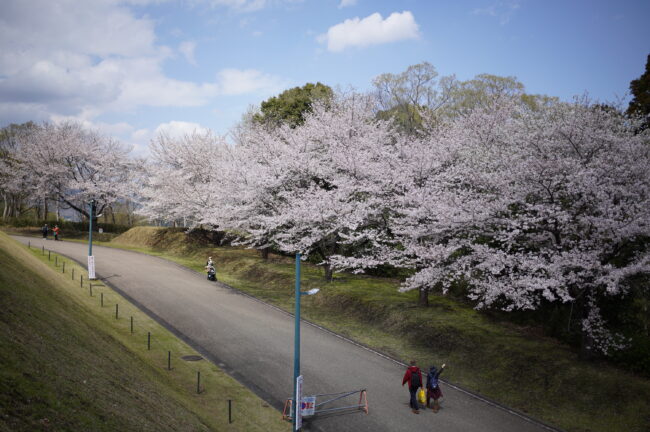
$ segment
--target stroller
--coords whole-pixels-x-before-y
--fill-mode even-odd
[[[217,281],[216,275],[216,271],[214,267],[214,266],[209,265],[211,266],[207,266],[207,279],[211,281]]]

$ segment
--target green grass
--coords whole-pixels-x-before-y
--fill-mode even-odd
[[[0,232],[0,400],[0,431],[35,431],[40,430],[83,431],[288,431],[290,427],[277,412],[214,365],[206,361],[186,362],[179,357],[197,353],[106,286],[94,281],[92,298],[86,281],[80,288],[79,275],[86,272],[63,257],[57,257],[58,266],[39,250],[28,251]],[[233,424],[228,423],[228,398],[233,401]],[[201,394],[196,393],[197,371],[201,372]],[[172,371],[167,370],[167,351],[172,351]],[[151,350],[147,350],[147,332],[152,334]],[[130,316],[134,316],[134,334],[130,330]],[[119,304],[119,318],[115,320],[115,304]],[[66,274],[62,272],[62,260],[66,261]],[[105,307],[99,306],[102,292]],[[76,280],[70,279],[74,267]]]
[[[540,336],[535,330],[496,322],[466,305],[445,296],[431,295],[429,308],[416,307],[417,292],[399,293],[397,280],[339,273],[331,284],[324,282],[322,269],[303,263],[302,282],[304,290],[319,286],[321,293],[303,299],[302,317],[404,361],[414,358],[422,365],[448,363],[444,378],[448,380],[548,423],[569,431],[650,431],[650,381],[602,363],[580,361],[575,351],[552,339]],[[220,281],[287,310],[293,311],[294,261],[290,258],[272,255],[268,261],[263,261],[255,251],[230,247],[210,248],[191,244],[182,233],[142,227],[128,232],[105,245],[138,251],[162,257],[201,272],[207,256],[211,255],[215,260]]]

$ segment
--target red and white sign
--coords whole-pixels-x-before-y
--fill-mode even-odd
[[[307,416],[314,415],[315,411],[316,403],[316,396],[306,396],[302,398],[301,407],[301,416]]]

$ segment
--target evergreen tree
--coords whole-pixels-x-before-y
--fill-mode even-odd
[[[650,55],[648,55],[645,68],[645,72],[637,79],[630,81],[630,90],[634,98],[630,102],[627,112],[630,115],[639,115],[645,117],[645,120],[642,126],[642,129],[647,129],[650,125]]]

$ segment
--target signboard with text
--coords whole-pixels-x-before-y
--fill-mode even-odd
[[[95,273],[95,265],[94,256],[88,256],[88,278],[92,280],[96,278]]]
[[[301,408],[301,416],[309,416],[314,415],[315,411],[316,401],[316,396],[304,396],[306,397],[302,397]]]

